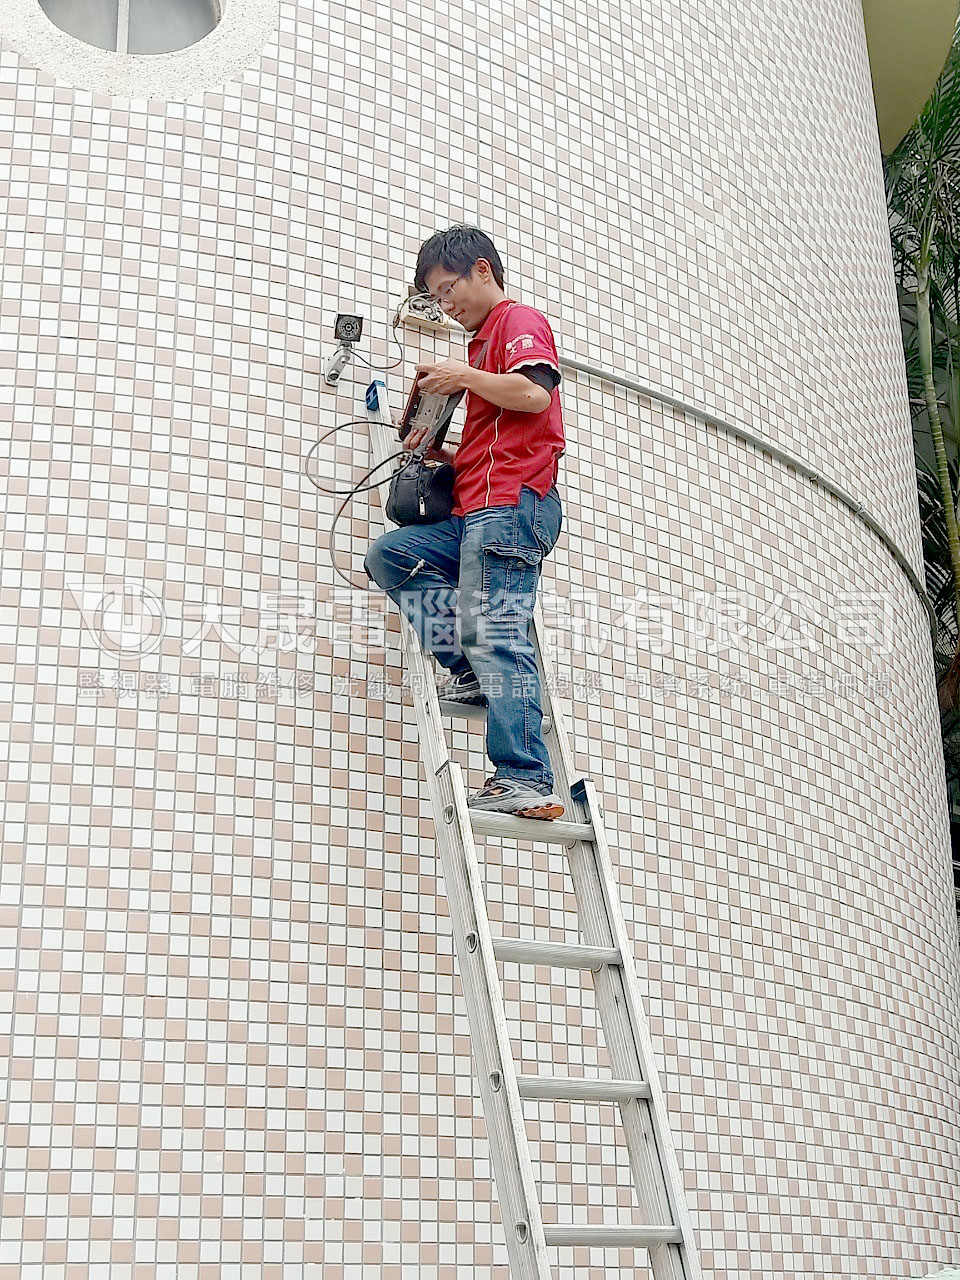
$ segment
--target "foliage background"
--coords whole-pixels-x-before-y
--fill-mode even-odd
[[[956,880],[960,889],[960,533],[956,514],[960,487],[960,40],[957,35],[938,83],[912,129],[884,162],[889,215],[914,436],[926,582],[937,620],[934,644]]]

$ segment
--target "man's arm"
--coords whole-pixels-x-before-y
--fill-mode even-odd
[[[521,372],[498,374],[477,369],[470,369],[470,379],[466,388],[499,407],[515,411],[540,413],[549,407],[552,397],[550,392],[534,383]]]
[[[417,365],[421,388],[430,393],[447,394],[466,389],[498,407],[521,412],[543,412],[550,405],[552,393],[519,372],[499,374],[477,369],[461,361],[450,360],[437,364]]]

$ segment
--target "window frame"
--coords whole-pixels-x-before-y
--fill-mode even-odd
[[[198,0],[203,7],[212,9],[214,14],[214,25],[201,36],[187,44],[171,49],[147,53],[129,48],[130,31],[131,3],[149,4],[150,0],[108,0],[108,3],[116,8],[116,27],[113,40],[113,47],[109,48],[87,41],[66,28],[61,26],[49,12],[41,0],[37,0],[38,5],[50,22],[73,39],[105,52],[125,56],[163,56],[170,53],[179,53],[209,36],[223,22],[224,10],[222,0]],[[108,14],[108,18],[112,20],[112,14]]]

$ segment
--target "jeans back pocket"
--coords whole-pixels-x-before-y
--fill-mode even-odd
[[[542,498],[532,489],[528,490],[533,500],[532,531],[541,549],[543,556],[549,555],[559,538],[563,523],[562,506],[557,491],[553,488]]]

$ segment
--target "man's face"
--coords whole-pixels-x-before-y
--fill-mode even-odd
[[[440,266],[432,268],[425,277],[425,289],[438,303],[444,312],[470,331],[478,330],[501,294],[493,276],[489,264],[482,259],[475,263],[468,275],[460,275],[455,271]]]

